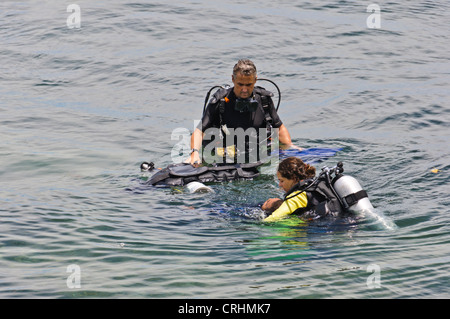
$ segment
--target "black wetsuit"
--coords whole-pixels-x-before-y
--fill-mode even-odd
[[[218,90],[213,96],[205,111],[201,122],[198,127],[203,133],[207,132],[203,141],[204,151],[203,155],[219,156],[229,163],[230,158],[234,158],[234,163],[243,162],[247,163],[262,160],[260,148],[265,147],[271,143],[267,141],[267,136],[271,135],[273,129],[277,129],[283,124],[277,113],[271,98],[272,93],[260,87],[255,87],[253,91],[253,97],[258,103],[257,108],[253,111],[240,111],[235,109],[236,101],[236,96],[232,88]],[[240,128],[245,138],[245,143],[239,135]],[[226,150],[225,154],[221,154],[218,149]],[[235,147],[234,151],[226,151],[233,146]],[[213,128],[211,136],[207,133]],[[221,129],[225,124],[227,129]],[[228,137],[226,130],[231,133]],[[260,132],[265,132],[262,136]],[[248,136],[253,136],[253,140]],[[209,149],[207,145],[211,146]]]
[[[254,98],[258,101],[259,105],[255,112],[242,112],[235,110],[236,97],[232,88],[219,90],[214,95],[207,107],[199,127],[203,132],[207,129],[213,127],[220,128],[219,107],[220,98],[228,98],[228,102],[225,103],[224,111],[222,115],[222,124],[226,124],[228,128],[243,128],[244,130],[252,127],[257,129],[266,127],[266,116],[262,106],[262,100],[261,96],[267,96],[269,104],[269,114],[272,121],[271,126],[274,128],[278,128],[283,124],[277,113],[269,92],[259,87],[254,87]]]

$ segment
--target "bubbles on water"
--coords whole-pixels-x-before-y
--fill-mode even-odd
[[[384,215],[380,210],[376,209],[371,210],[366,209],[358,213],[358,217],[361,221],[363,225],[379,230],[387,230],[391,231],[397,229],[397,225],[389,218]]]

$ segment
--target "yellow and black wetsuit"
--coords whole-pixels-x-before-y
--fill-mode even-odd
[[[288,199],[283,202],[281,206],[277,209],[269,216],[264,219],[264,221],[269,222],[277,221],[286,217],[301,208],[306,208],[308,204],[308,200],[306,192],[302,191],[296,191],[290,194]]]
[[[286,217],[294,213],[304,217],[307,216],[312,219],[323,217],[336,217],[344,213],[344,209],[340,203],[340,201],[337,197],[329,184],[326,180],[320,178],[316,180],[308,180],[302,181],[293,187],[294,190],[287,193],[283,202],[279,208],[275,210],[272,214],[264,219],[264,221],[269,222],[277,221]]]

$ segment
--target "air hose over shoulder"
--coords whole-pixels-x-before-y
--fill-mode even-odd
[[[281,101],[281,92],[277,84],[271,80],[263,78],[262,79],[258,79],[258,81],[266,81],[271,83],[276,87],[278,94],[278,100],[276,108],[276,111],[278,111]]]

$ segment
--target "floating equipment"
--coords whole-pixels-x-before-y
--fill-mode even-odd
[[[186,187],[190,193],[205,193],[214,192],[213,189],[207,186],[202,183],[198,182],[191,182],[186,185]]]
[[[254,163],[230,164],[211,166],[194,167],[187,163],[172,164],[154,174],[147,182],[149,184],[155,186],[184,186],[194,182],[204,183],[215,182],[223,182],[241,180],[249,180],[258,177],[260,174],[258,167],[264,164],[261,162]],[[141,170],[151,170],[155,166],[150,163],[145,162],[141,164]],[[200,190],[202,188],[197,188],[199,184],[191,184],[192,189]]]

